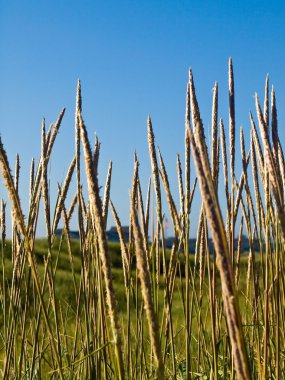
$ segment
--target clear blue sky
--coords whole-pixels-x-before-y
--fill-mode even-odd
[[[41,119],[44,115],[48,125],[55,120],[62,107],[66,107],[66,113],[60,134],[56,143],[50,169],[53,180],[51,186],[53,194],[57,191],[56,181],[62,181],[74,152],[74,117],[76,84],[78,77],[82,81],[84,117],[91,139],[95,131],[102,143],[100,170],[100,181],[103,186],[109,160],[113,160],[113,175],[111,195],[124,224],[128,224],[129,208],[129,191],[133,168],[133,153],[137,150],[141,164],[140,168],[144,194],[150,170],[147,142],[146,125],[147,115],[151,114],[157,143],[165,159],[169,173],[171,185],[177,201],[176,152],[184,153],[184,132],[185,92],[189,67],[192,67],[206,134],[210,134],[210,121],[212,89],[215,81],[219,81],[220,93],[220,103],[219,116],[224,118],[226,126],[228,121],[227,69],[228,57],[233,56],[236,85],[236,123],[245,127],[245,136],[249,136],[248,110],[254,110],[254,94],[256,90],[262,99],[265,76],[269,72],[271,81],[276,87],[280,127],[284,124],[285,84],[284,64],[285,60],[284,40],[285,34],[285,3],[281,1],[169,1],[165,0],[125,1],[39,1],[0,1],[0,132],[12,166],[18,151],[21,159],[21,200],[25,211],[27,207],[29,167],[32,156],[38,159],[40,152]],[[197,201],[197,206],[194,210],[193,227],[194,233],[199,205]],[[1,184],[0,197],[7,198],[6,192]],[[42,223],[38,233],[43,235],[45,231]]]

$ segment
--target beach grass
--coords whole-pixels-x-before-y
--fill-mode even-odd
[[[18,156],[13,174],[2,140],[0,143],[0,169],[10,202],[8,215],[5,201],[1,202],[0,325],[0,374],[5,379],[250,379],[285,379],[285,275],[284,251],[285,235],[285,212],[284,208],[285,166],[282,144],[279,137],[275,89],[269,97],[269,77],[266,78],[263,108],[256,94],[255,112],[249,114],[250,131],[240,128],[240,142],[236,142],[235,87],[233,62],[229,59],[229,120],[219,118],[218,84],[214,85],[210,140],[206,139],[192,72],[190,71],[186,94],[185,139],[185,154],[176,156],[179,204],[175,202],[163,156],[156,146],[155,128],[149,115],[146,127],[151,169],[147,194],[142,194],[138,155],[134,154],[134,169],[130,200],[129,240],[125,238],[116,206],[111,199],[112,161],[109,166],[102,196],[98,176],[98,165],[101,147],[98,139],[92,149],[83,117],[81,87],[78,82],[75,117],[75,152],[63,183],[55,189],[50,188],[49,162],[65,110],[61,112],[56,122],[47,131],[44,119],[42,125],[41,156],[38,162],[32,161],[29,188],[26,195],[29,200],[28,216],[24,218],[19,195],[20,160]],[[109,243],[106,232],[107,220],[111,213],[118,232],[119,243]],[[165,212],[170,215],[174,235],[171,249],[166,248],[165,229]],[[72,240],[69,226],[72,219],[77,221],[79,240]],[[46,227],[46,238],[37,239],[37,225],[44,222]],[[73,191],[69,183],[76,176],[76,188],[70,204],[66,195]],[[196,235],[195,252],[189,250],[189,235]],[[53,210],[50,203],[50,191],[56,191],[57,199]],[[249,245],[248,253],[241,250],[245,235]],[[193,210],[193,198],[201,203],[199,212]],[[7,239],[7,223],[12,223],[12,236]],[[192,219],[198,220],[197,232],[192,229]],[[89,189],[86,195],[82,190],[83,184]],[[39,220],[40,207],[43,211],[43,220]],[[59,224],[63,226],[61,234],[57,234]],[[246,138],[251,144],[246,152]]]

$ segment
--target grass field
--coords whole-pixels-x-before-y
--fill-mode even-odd
[[[76,308],[77,304],[74,289],[71,265],[65,237],[55,239],[53,246],[53,264],[57,267],[55,295],[64,321],[64,333],[68,339],[64,342],[68,345],[62,350],[72,350],[72,337],[74,333],[76,324]],[[183,378],[185,370],[185,348],[184,344],[185,324],[185,312],[182,298],[185,285],[185,272],[181,271],[181,277],[177,275],[173,295],[172,318],[174,331],[178,373]],[[127,335],[128,322],[126,313],[127,305],[120,244],[116,243],[108,243],[112,264],[112,276],[114,284],[121,328],[123,336]],[[44,272],[44,259],[48,250],[48,242],[44,239],[37,239],[35,243],[34,253],[40,278],[43,280]],[[5,278],[8,292],[11,288],[13,276],[12,251],[12,241],[6,241],[5,250]],[[81,260],[80,241],[72,240],[71,245],[76,286],[79,287],[81,272]],[[197,344],[199,331],[198,314],[194,312],[191,331],[193,339],[191,354],[193,362],[197,362]],[[211,328],[208,317],[209,311],[209,305],[201,302],[201,313],[204,323],[204,337],[209,343],[211,334]],[[135,312],[137,307],[137,299],[140,310],[142,306],[140,291],[136,296],[136,286],[132,283],[131,292],[131,309]],[[136,313],[130,313],[131,319],[130,323],[132,346],[135,347],[139,344],[136,340]],[[241,261],[241,287],[245,286],[246,266],[249,254],[243,254]],[[49,378],[51,370],[45,361],[50,361],[49,353],[42,356],[43,366],[41,376]],[[158,302],[158,318],[162,318],[163,302],[163,282],[161,278],[160,289],[159,293],[161,298]],[[31,334],[29,347],[26,347],[26,356],[32,356],[33,352],[32,335]],[[22,338],[20,332],[15,338],[15,346],[20,350]],[[190,268],[194,274],[195,258],[193,252],[190,256]],[[220,361],[220,372],[223,373],[228,370],[223,367],[228,365],[224,359]],[[199,279],[197,275],[195,282],[195,291],[199,292]],[[2,365],[4,361],[4,346],[3,344],[0,357]],[[3,267],[0,263],[0,279],[3,283]],[[139,362],[136,369],[139,373],[144,369]],[[170,251],[166,251],[166,260],[169,265]],[[132,276],[136,277],[135,262],[132,269]],[[1,328],[3,328],[3,313],[0,320]],[[217,284],[217,292],[221,293],[220,284]],[[207,293],[207,285],[203,285],[203,291]],[[33,304],[33,293],[28,302]],[[199,375],[206,377],[206,370]],[[205,273],[205,284],[207,284],[207,273]],[[84,303],[82,299],[80,307],[84,308]],[[144,320],[144,329],[147,329],[147,324]],[[28,268],[24,275],[28,277]],[[184,260],[180,259],[183,267]],[[24,310],[24,305],[22,305],[22,313]],[[211,267],[213,264],[211,259]]]
[[[178,186],[180,198],[179,205],[175,204],[162,155],[156,147],[151,119],[147,120],[148,147],[152,169],[147,195],[142,194],[139,171],[139,159],[135,154],[133,180],[130,198],[130,241],[125,241],[119,217],[110,198],[112,162],[109,167],[103,197],[98,182],[99,141],[91,148],[82,115],[81,87],[78,82],[76,109],[75,153],[64,182],[58,187],[56,207],[51,211],[48,165],[64,113],[64,109],[55,123],[47,132],[43,121],[41,157],[37,164],[32,160],[28,198],[30,207],[26,220],[23,215],[19,195],[19,157],[13,177],[4,147],[0,142],[0,168],[11,205],[12,217],[9,221],[4,200],[1,205],[0,370],[3,379],[240,379],[285,379],[285,266],[284,259],[285,225],[284,193],[285,187],[285,164],[282,146],[279,138],[275,95],[274,88],[269,101],[269,79],[266,78],[263,110],[256,95],[257,131],[254,116],[250,113],[250,149],[246,153],[244,130],[240,128],[240,155],[236,150],[235,99],[233,68],[231,58],[229,64],[229,142],[226,137],[223,119],[218,122],[218,84],[214,86],[211,141],[207,145],[191,70],[186,95],[185,158],[183,166],[177,155]],[[171,250],[165,249],[164,212],[162,205],[162,191],[166,198],[175,236]],[[109,244],[106,235],[107,216],[112,213],[120,239],[120,244]],[[47,237],[41,241],[36,238],[40,204],[43,206]],[[188,244],[192,218],[198,220],[195,252],[189,253]],[[202,200],[200,213],[195,216],[191,206],[199,185]],[[77,219],[80,239],[76,241],[71,240],[69,226],[71,218]],[[71,205],[66,202],[72,176],[76,176],[76,189]],[[247,236],[250,249],[245,255],[241,252],[243,233]],[[12,221],[12,241],[7,240],[5,226]],[[190,155],[193,159],[196,178],[190,180]],[[237,159],[243,164],[239,179],[236,172]],[[155,216],[150,209],[151,193],[155,201]],[[59,221],[63,226],[63,236],[56,236]],[[88,197],[82,193],[82,183],[88,186]],[[221,212],[220,199],[226,202],[226,209]],[[209,235],[215,248],[210,252]],[[153,241],[149,242],[149,230],[153,231]],[[80,157],[85,160],[83,169]]]

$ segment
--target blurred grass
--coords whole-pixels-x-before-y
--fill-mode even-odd
[[[76,302],[71,267],[66,241],[56,237],[53,245],[52,254],[54,258],[52,263],[55,263],[58,251],[59,253],[57,261],[56,286],[55,290],[56,298],[61,305],[64,312],[68,311],[70,313],[69,322],[69,327],[75,325]],[[112,274],[114,283],[116,298],[121,319],[124,323],[126,319],[126,300],[120,243],[108,243],[112,264]],[[185,287],[184,271],[181,270],[181,278],[177,276],[175,282],[172,310],[172,317],[176,332],[184,329],[185,319],[181,298],[182,297],[181,286]],[[246,287],[246,274],[248,258],[247,251],[241,256],[240,265],[239,297],[241,310],[244,316],[246,299],[243,293]],[[46,239],[37,239],[35,242],[34,251],[40,276],[42,277],[44,272],[44,258],[47,254],[48,250],[48,243]],[[80,251],[80,245],[78,240],[71,240],[73,263],[76,283],[79,287],[80,275],[82,268],[82,259]],[[11,241],[7,240],[5,248],[5,274],[7,283],[11,285],[13,271],[12,270],[11,251],[12,253]],[[163,278],[160,279],[161,287],[159,301],[159,307],[158,314],[161,319],[159,311],[163,309]],[[197,332],[198,328],[197,314],[193,320],[192,333],[194,337]],[[208,280],[206,271],[203,287],[203,291],[208,294]],[[132,294],[132,305],[135,309],[135,284],[131,284]],[[195,261],[194,254],[190,253],[190,266],[193,274]],[[207,302],[203,302],[201,309],[204,314],[209,312]],[[219,277],[217,277],[217,293],[221,294],[221,286]],[[198,293],[199,283],[199,277],[195,276],[195,287]],[[166,250],[166,261],[169,265],[170,251]],[[181,268],[184,269],[184,256],[180,255]],[[134,275],[136,268],[135,257],[132,264],[132,271]],[[2,281],[2,264],[0,260],[0,281]],[[140,304],[141,300],[141,292],[139,288],[137,296]],[[184,341],[180,338],[181,350],[184,350]],[[260,256],[256,253],[256,263],[258,266]],[[131,318],[135,324],[135,313],[131,313]],[[210,333],[211,329],[210,324],[204,328]],[[3,317],[0,313],[0,323],[2,326]],[[179,332],[176,340],[179,342]]]

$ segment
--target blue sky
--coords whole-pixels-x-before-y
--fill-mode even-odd
[[[249,136],[248,110],[254,110],[254,94],[257,90],[262,100],[265,76],[269,72],[271,84],[276,87],[280,134],[284,138],[282,127],[284,123],[285,85],[284,63],[285,5],[282,1],[122,1],[0,1],[0,132],[12,166],[18,151],[21,161],[21,174],[20,191],[23,207],[26,213],[28,202],[28,180],[31,157],[39,158],[40,150],[41,120],[44,115],[48,125],[56,119],[62,107],[66,107],[66,113],[50,165],[52,198],[57,191],[56,181],[62,182],[74,153],[74,116],[76,83],[78,78],[82,80],[83,102],[83,112],[91,141],[96,131],[101,143],[100,182],[104,184],[109,159],[113,161],[113,175],[111,196],[123,223],[128,225],[129,207],[129,189],[131,185],[134,150],[138,152],[144,194],[151,169],[148,154],[146,127],[147,114],[151,114],[157,144],[160,148],[165,160],[169,174],[171,187],[178,202],[176,166],[176,153],[184,154],[184,131],[185,93],[189,67],[192,67],[206,135],[210,135],[210,122],[212,89],[216,80],[219,84],[219,117],[223,117],[226,128],[228,123],[227,67],[229,55],[233,58],[236,86],[236,117],[237,129],[242,124],[247,140]],[[200,205],[197,200],[193,213],[193,234]],[[7,199],[6,191],[1,184],[0,197]],[[39,227],[39,234],[43,236],[45,232],[43,222]],[[109,225],[114,224],[110,218]]]

